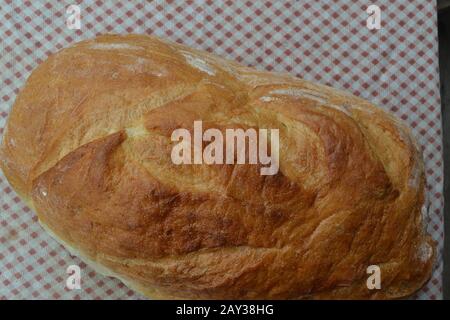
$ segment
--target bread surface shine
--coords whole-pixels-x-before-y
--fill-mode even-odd
[[[346,93],[286,75],[257,71],[184,46],[141,35],[108,35],[76,44],[53,55],[33,72],[15,102],[4,133],[1,151],[1,166],[11,185],[36,212],[42,225],[69,249],[103,272],[119,278],[132,288],[151,298],[226,299],[366,299],[385,299],[409,296],[419,289],[430,276],[434,258],[434,243],[425,232],[421,212],[424,202],[424,176],[421,155],[408,130],[393,117],[370,103]],[[277,128],[280,132],[280,171],[274,176],[260,176],[258,165],[174,165],[171,160],[171,132],[177,128],[191,128],[195,119],[212,128]],[[379,265],[381,272],[381,289],[369,290],[366,285],[369,265]]]

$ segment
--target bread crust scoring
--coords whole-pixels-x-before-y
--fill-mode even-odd
[[[1,149],[1,166],[11,185],[36,212],[41,223],[60,241],[86,259],[145,295],[158,298],[225,299],[298,299],[302,298],[365,299],[387,299],[412,295],[429,278],[434,260],[434,243],[424,230],[421,211],[424,203],[424,173],[421,155],[408,129],[392,116],[368,102],[343,92],[286,75],[257,71],[184,46],[141,35],[109,35],[78,43],[53,55],[33,72],[17,99],[9,117]],[[194,120],[202,120],[205,125],[222,130],[229,128],[276,128],[280,130],[280,172],[273,176],[260,176],[258,165],[174,165],[170,160],[172,130],[179,128],[192,129]],[[369,265],[378,265],[381,270],[381,290],[369,290],[366,285]]]

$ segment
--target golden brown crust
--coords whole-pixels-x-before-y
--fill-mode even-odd
[[[4,134],[1,152],[2,168],[14,188],[36,211],[41,222],[59,239],[88,260],[104,268],[144,294],[158,298],[291,299],[305,298],[382,299],[408,296],[420,288],[430,275],[433,262],[434,243],[424,231],[421,214],[424,198],[424,180],[422,160],[408,130],[391,116],[365,101],[337,90],[284,75],[256,71],[186,47],[146,36],[121,36],[109,35],[79,43],[52,56],[32,73],[13,108]],[[261,176],[257,165],[208,165],[176,166],[170,161],[171,132],[178,127],[191,128],[194,120],[201,120],[208,126],[221,129],[238,127],[275,128],[280,129],[280,172],[273,176]],[[368,290],[366,268],[374,264],[381,267],[382,290]]]

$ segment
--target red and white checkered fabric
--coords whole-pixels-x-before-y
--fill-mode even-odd
[[[0,127],[4,127],[8,113],[20,88],[35,67],[52,53],[75,42],[106,33],[133,33],[152,34],[212,52],[227,58],[262,69],[288,72],[303,78],[347,90],[392,111],[409,124],[423,149],[426,167],[429,208],[428,230],[437,242],[439,251],[438,262],[431,280],[416,296],[422,299],[442,299],[442,293],[443,203],[443,171],[437,45],[437,22],[435,0],[395,0],[359,1],[352,0],[294,1],[156,1],[149,3],[142,1],[32,1],[2,0],[0,7]],[[138,298],[139,296],[115,279],[107,278],[94,272],[77,258],[72,256],[46,234],[38,224],[36,216],[14,193],[2,174],[0,180],[0,299],[91,299]],[[82,271],[82,289],[71,291],[65,288],[67,266],[78,263]],[[366,8],[371,2],[381,8],[382,29],[370,31],[366,26]],[[69,30],[66,26],[66,7],[71,4],[79,4],[81,11],[81,30]]]

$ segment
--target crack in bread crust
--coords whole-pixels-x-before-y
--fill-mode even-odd
[[[394,118],[372,104],[341,91],[285,75],[257,71],[199,51],[151,37],[134,35],[122,36],[109,35],[81,42],[52,56],[32,73],[13,108],[4,134],[1,152],[1,165],[12,186],[36,211],[42,224],[58,239],[87,260],[123,280],[126,284],[148,296],[159,298],[239,299],[397,298],[411,295],[429,278],[434,260],[434,243],[423,230],[421,211],[424,200],[424,176],[421,155],[409,131]],[[216,128],[223,132],[229,128],[275,128],[280,130],[280,172],[273,176],[260,176],[259,165],[206,165],[176,166],[171,161],[171,132],[178,128],[192,129],[195,120],[202,120],[205,128]],[[374,263],[382,269],[382,290],[368,290],[366,268]]]

